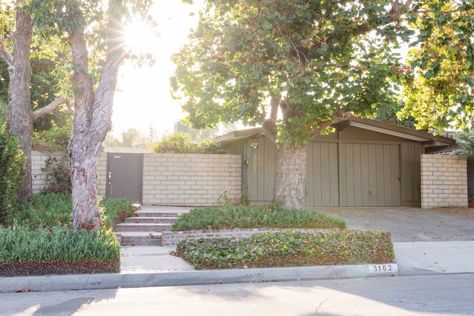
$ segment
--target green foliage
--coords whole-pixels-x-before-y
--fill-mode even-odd
[[[225,229],[242,228],[276,227],[285,228],[345,228],[345,223],[341,220],[330,217],[313,211],[295,210],[289,210],[276,207],[271,208],[269,207],[235,205],[222,205],[210,207],[193,209],[188,213],[181,216],[173,225],[173,231],[190,230]]]
[[[412,48],[409,53],[410,68],[406,75],[403,94],[406,99],[406,106],[400,114],[401,118],[412,116],[416,119],[417,128],[442,130],[446,128],[467,129],[474,127],[474,27],[474,2],[470,0],[461,0],[437,1],[433,0],[423,2],[419,9],[425,13],[412,17],[410,26],[418,31],[416,40],[411,44]]]
[[[65,227],[54,227],[50,229],[42,229],[32,230],[26,226],[16,226],[9,228],[0,229],[0,264],[42,263],[75,262],[85,260],[120,260],[120,246],[111,229],[103,229],[97,232],[90,232],[82,230],[78,231],[72,231]]]
[[[259,233],[249,238],[238,240],[227,238],[203,239],[187,239],[180,242],[177,247],[176,254],[188,261],[197,269],[208,268],[222,269],[227,268],[240,268],[317,265],[352,264],[383,263],[393,262],[394,258],[393,247],[389,233],[383,232],[340,231],[332,232],[315,232],[284,231],[280,232],[271,232]]]
[[[158,153],[190,153],[213,154],[220,154],[224,153],[223,149],[218,146],[211,141],[213,140],[206,140],[196,143],[192,142],[190,137],[187,133],[179,132],[174,133],[164,137],[154,145],[154,151]]]
[[[17,206],[14,211],[10,212],[6,220],[6,224],[12,226],[17,225],[26,226],[32,229],[45,228],[49,229],[58,226],[71,226],[72,204],[71,195],[62,193],[47,193],[34,196],[31,201]],[[108,227],[133,215],[133,209],[131,205],[127,200],[119,199],[109,199],[107,198],[100,201],[104,224]]]
[[[18,190],[21,183],[24,170],[24,163],[25,159],[18,140],[10,132],[5,121],[0,116],[0,224],[13,208],[15,204]]]
[[[456,139],[457,143],[461,148],[463,152],[463,156],[464,155],[470,159],[474,159],[474,130],[470,130],[470,131],[463,132],[457,135],[456,134]]]
[[[72,119],[65,119],[60,126],[54,123],[44,129],[40,129],[33,132],[33,148],[40,150],[51,152],[66,152],[68,146],[71,133],[72,123]],[[55,116],[60,115],[56,113]]]
[[[41,169],[46,175],[47,189],[46,187],[45,192],[60,193],[71,193],[72,189],[71,180],[71,176],[70,163],[66,156],[64,156],[58,160],[57,158],[51,157],[46,160],[44,168]]]
[[[228,1],[214,0],[208,2],[197,27],[191,34],[189,43],[173,58],[178,67],[172,82],[175,97],[184,99],[184,109],[189,115],[187,120],[198,128],[211,127],[222,121],[229,122],[242,121],[249,124],[261,124],[267,115],[269,95],[276,94],[283,96],[280,104],[283,114],[283,120],[278,122],[278,141],[289,146],[295,146],[307,142],[314,133],[320,131],[321,123],[332,119],[342,113],[350,111],[361,116],[372,117],[378,107],[400,105],[400,97],[395,93],[400,76],[400,57],[397,52],[400,42],[407,39],[410,33],[394,12],[407,10],[397,2],[379,1],[346,2],[334,1],[302,1],[254,0]]]

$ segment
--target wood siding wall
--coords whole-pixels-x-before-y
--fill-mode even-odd
[[[420,156],[423,152],[423,147],[420,143],[393,139],[388,140],[383,137],[381,141],[372,140],[336,139],[332,137],[324,137],[309,144],[307,156],[306,199],[306,206],[419,206],[421,202],[420,187]],[[243,185],[243,195],[247,194],[247,198],[250,203],[261,204],[267,204],[272,202],[277,154],[275,145],[264,136],[253,139],[243,140],[229,144],[224,147],[229,154],[241,154],[243,163],[242,173]],[[253,149],[249,144],[257,144],[257,148]],[[356,138],[360,136],[355,134],[351,137]],[[367,137],[366,133],[362,136]]]

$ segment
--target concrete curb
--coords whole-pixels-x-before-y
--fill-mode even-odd
[[[0,293],[9,293],[31,291],[39,292],[54,291],[107,289],[143,287],[194,285],[238,283],[271,282],[284,281],[329,279],[358,278],[380,276],[390,276],[399,275],[397,264],[391,264],[394,272],[371,271],[372,265],[313,266],[301,267],[267,268],[245,269],[213,270],[168,272],[132,273],[98,274],[18,277],[6,277],[0,278]]]

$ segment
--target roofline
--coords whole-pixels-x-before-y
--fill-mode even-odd
[[[436,145],[434,146],[452,145],[457,142],[452,138],[434,135],[428,132],[417,130],[410,128],[400,126],[387,122],[380,121],[376,120],[359,118],[355,117],[352,117],[332,124],[332,126],[336,127],[341,127],[349,125],[361,128],[365,128],[361,124],[370,126],[375,128],[374,130],[379,132],[384,133],[381,129],[390,130],[392,135],[403,138],[407,138],[413,140],[422,142],[427,141]]]
[[[442,146],[453,145],[457,142],[452,138],[434,135],[428,132],[413,129],[392,124],[392,123],[369,119],[351,117],[332,124],[330,125],[340,130],[350,126],[371,130],[380,133],[388,134],[394,136],[424,143],[433,146]],[[233,131],[214,138],[214,142],[217,144],[223,144],[253,137],[259,135],[263,135],[270,138],[269,133],[262,127],[257,127],[246,129]]]
[[[233,131],[220,136],[215,137],[214,139],[214,143],[218,144],[222,144],[248,138],[258,135],[264,135],[265,133],[263,127],[257,127],[253,128],[245,129]]]

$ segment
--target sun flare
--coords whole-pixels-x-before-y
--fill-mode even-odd
[[[135,54],[149,54],[154,52],[158,39],[158,35],[150,24],[143,20],[138,18],[134,18],[125,26],[123,35],[124,39],[125,45],[129,51]]]

